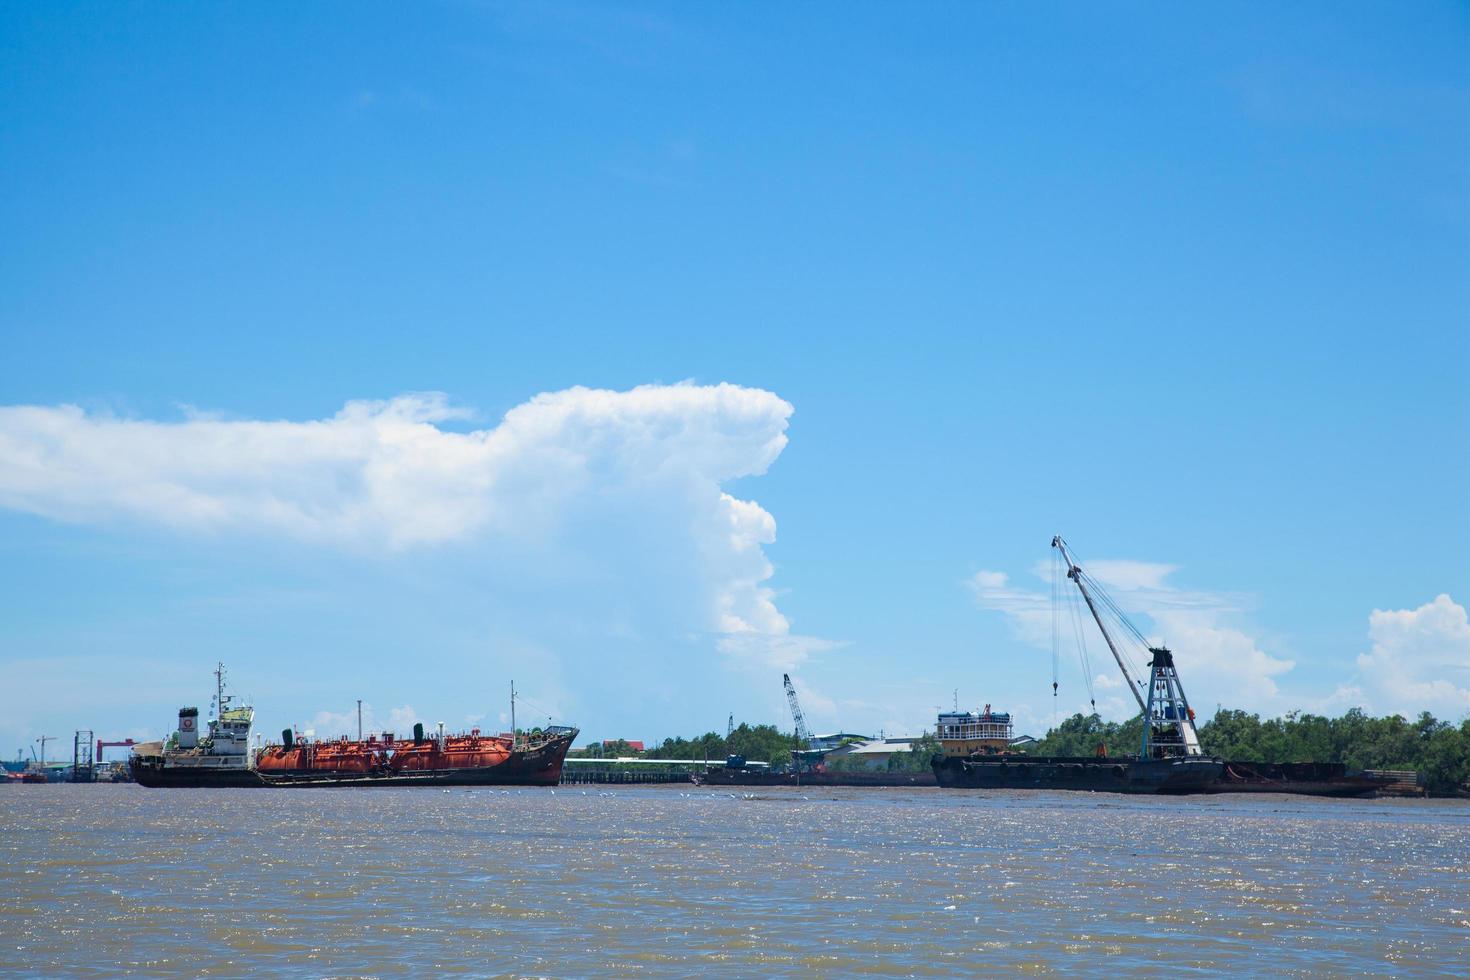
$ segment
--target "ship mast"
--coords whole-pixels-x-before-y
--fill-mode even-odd
[[[215,701],[215,721],[222,723],[225,709],[228,700],[224,694],[226,672],[222,662],[217,662],[215,673],[217,684],[217,689]]]
[[[1059,550],[1067,567],[1067,577],[1076,584],[1093,616],[1141,711],[1144,722],[1143,751],[1145,756],[1183,755],[1197,756],[1202,754],[1194,721],[1194,712],[1189,706],[1175,668],[1171,651],[1164,647],[1151,647],[1143,642],[1151,656],[1148,699],[1146,703],[1109,629],[1085,581],[1087,577],[1073,559],[1060,535],[1053,537],[1052,546]],[[1110,600],[1103,597],[1119,618],[1142,642],[1142,638]]]

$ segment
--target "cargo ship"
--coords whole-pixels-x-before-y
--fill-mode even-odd
[[[575,728],[554,726],[513,734],[487,735],[474,728],[469,733],[426,735],[422,724],[415,724],[412,739],[396,739],[394,734],[371,735],[361,741],[344,738],[328,740],[296,739],[290,730],[284,730],[282,743],[265,746],[256,757],[256,771],[267,785],[284,787],[393,786],[476,786],[491,785],[554,786],[559,783],[564,759],[578,732]]]
[[[129,759],[129,773],[134,781],[146,787],[258,787],[264,785],[255,769],[249,748],[254,709],[250,706],[232,707],[232,697],[225,693],[225,670],[223,664],[216,664],[215,717],[208,722],[208,734],[201,738],[198,725],[199,711],[197,707],[181,707],[178,716],[178,728],[167,740],[135,744]]]
[[[254,754],[248,749],[255,712],[251,706],[235,707],[225,689],[225,671],[222,663],[216,667],[216,717],[208,723],[209,735],[199,737],[197,707],[180,709],[178,729],[167,740],[135,745],[128,766],[134,780],[145,787],[245,787],[472,786],[491,785],[554,786],[559,782],[564,759],[578,730],[557,725],[520,732],[485,735],[476,729],[460,734],[426,735],[421,723],[415,725],[412,739],[396,739],[392,732],[356,739],[298,739],[290,729],[283,732],[282,744],[269,744]]]

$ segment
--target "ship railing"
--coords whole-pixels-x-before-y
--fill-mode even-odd
[[[937,737],[941,739],[1009,739],[1012,735],[1012,729],[1010,725],[994,723],[978,723],[961,725],[943,725],[938,727]]]

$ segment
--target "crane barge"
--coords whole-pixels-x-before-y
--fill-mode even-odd
[[[1153,794],[1207,793],[1224,772],[1224,762],[1201,752],[1197,729],[1170,650],[1163,646],[1147,646],[1150,656],[1147,684],[1137,683],[1099,608],[1099,601],[1108,606],[1140,641],[1143,637],[1121,614],[1096,581],[1082,570],[1059,535],[1051,541],[1065,565],[1067,579],[1077,587],[1138,705],[1144,721],[1141,750],[1135,757],[1014,755],[1009,752],[1010,716],[951,712],[940,716],[937,731],[942,750],[931,762],[939,786],[953,788],[1054,789]]]

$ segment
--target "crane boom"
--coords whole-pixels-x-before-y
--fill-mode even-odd
[[[1150,653],[1148,692],[1146,703],[1128,668],[1112,634],[1107,627],[1087,583],[1088,578],[1073,560],[1062,538],[1056,535],[1052,543],[1060,552],[1067,566],[1067,576],[1075,582],[1100,629],[1142,712],[1143,730],[1142,750],[1145,757],[1183,756],[1200,756],[1202,751],[1194,721],[1194,711],[1190,708],[1175,666],[1172,653],[1166,646],[1151,647],[1104,593],[1102,597],[1120,621]]]
[[[796,735],[801,748],[807,748],[810,743],[810,737],[794,686],[788,674],[783,674],[783,683],[795,726]]]
[[[1141,711],[1147,713],[1147,707],[1139,691],[1139,686],[1130,673],[1112,635],[1107,628],[1092,596],[1083,581],[1080,567],[1075,564],[1062,538],[1055,535],[1051,545],[1059,549],[1067,566],[1067,577],[1076,584],[1100,629],[1109,648],[1120,669],[1127,680],[1129,689],[1133,695]]]

